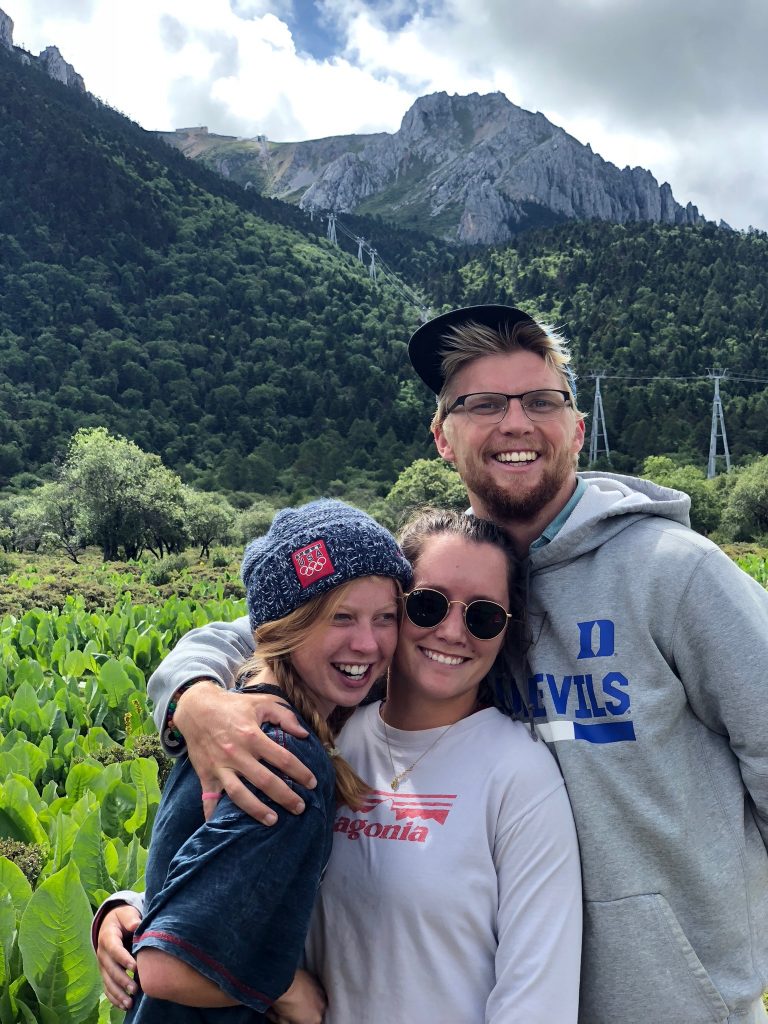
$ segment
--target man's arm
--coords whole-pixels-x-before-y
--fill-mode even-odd
[[[231,623],[215,622],[192,630],[185,635],[164,659],[149,679],[148,694],[154,705],[153,715],[158,731],[162,737],[170,700],[173,694],[184,684],[197,679],[207,679],[225,689],[233,687],[236,674],[242,663],[254,653],[255,645],[248,618],[244,616]],[[178,750],[166,747],[166,752],[173,756]]]
[[[162,737],[170,699],[185,683],[195,683],[179,695],[173,717],[175,726],[184,738],[184,746],[174,751],[164,743],[169,754],[187,751],[205,793],[226,792],[241,809],[264,824],[271,825],[276,822],[276,814],[244,785],[242,779],[247,780],[286,810],[298,814],[304,810],[304,802],[279,776],[284,775],[305,787],[313,788],[316,780],[302,762],[266,736],[260,726],[265,722],[271,722],[299,738],[306,735],[291,711],[273,697],[230,693],[239,666],[254,653],[254,643],[247,616],[232,623],[212,623],[189,632],[167,656],[149,680],[148,693],[155,705],[154,719]],[[215,801],[205,801],[206,816],[215,810]],[[265,766],[262,761],[278,770],[278,775]]]
[[[768,716],[762,713],[768,694],[768,592],[717,549],[700,560],[687,588],[674,625],[672,644],[675,666],[692,709],[708,728],[727,739],[753,807],[756,824],[768,849]]]

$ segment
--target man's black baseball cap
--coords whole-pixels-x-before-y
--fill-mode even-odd
[[[503,305],[487,304],[451,310],[423,324],[413,335],[410,340],[408,350],[410,360],[415,370],[420,377],[435,394],[439,394],[443,384],[443,377],[441,369],[442,358],[440,352],[444,344],[444,335],[447,329],[470,322],[496,329],[506,324],[510,327],[522,322],[536,324],[531,316],[517,308]]]

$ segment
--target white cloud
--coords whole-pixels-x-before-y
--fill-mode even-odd
[[[16,23],[15,39],[36,51],[53,42],[85,78],[88,88],[150,129],[202,123],[221,133],[248,135],[263,132],[280,141],[395,129],[416,96],[439,90],[455,93],[501,91],[521,107],[540,111],[613,163],[646,166],[661,182],[668,179],[679,202],[694,201],[708,218],[724,218],[736,226],[768,226],[768,177],[764,173],[768,119],[764,106],[768,75],[762,50],[768,33],[768,5],[762,0],[642,0],[411,0],[317,0],[339,39],[337,54],[324,62],[298,52],[289,27],[292,13],[306,11],[308,0],[41,0],[0,0]]]

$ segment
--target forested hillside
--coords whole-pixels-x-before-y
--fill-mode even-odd
[[[0,486],[20,488],[52,475],[76,427],[102,425],[137,442],[197,486],[293,498],[327,492],[384,494],[404,466],[430,451],[426,427],[433,401],[406,366],[405,345],[418,315],[387,282],[372,283],[366,267],[324,239],[325,225],[290,206],[262,199],[188,160],[123,117],[0,50]],[[767,235],[744,235],[714,228],[572,223],[519,236],[510,248],[464,251],[375,222],[344,216],[347,231],[372,239],[380,254],[432,307],[507,300],[555,322],[573,339],[583,409],[592,409],[591,370],[623,375],[602,383],[614,466],[634,471],[648,454],[670,453],[705,466],[713,385],[707,380],[647,379],[694,377],[719,364],[734,375],[722,385],[731,451],[737,460],[768,449]]]
[[[0,180],[0,482],[27,471],[48,472],[77,426],[102,424],[129,437],[201,485],[266,492],[299,486],[316,492],[351,472],[388,486],[400,469],[427,449],[426,420],[429,398],[414,392],[404,357],[405,342],[418,317],[384,285],[373,285],[365,267],[312,232],[325,227],[290,207],[259,198],[196,166],[125,119],[0,52]]]
[[[588,375],[597,371],[607,373],[601,387],[614,466],[636,471],[646,455],[669,453],[705,467],[709,446],[713,385],[706,375],[709,368],[727,369],[732,376],[720,384],[731,453],[737,459],[768,451],[768,235],[760,233],[745,235],[709,225],[691,227],[567,223],[554,229],[519,236],[515,245],[502,251],[485,250],[461,269],[462,287],[445,292],[440,298],[468,304],[489,300],[516,303],[562,327],[572,342],[575,364],[580,376],[580,406],[591,412],[595,384]]]

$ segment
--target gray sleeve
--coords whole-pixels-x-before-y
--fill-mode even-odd
[[[184,636],[161,663],[149,679],[148,694],[154,705],[153,718],[162,738],[168,704],[173,693],[184,683],[204,678],[212,680],[224,688],[231,688],[238,669],[243,662],[253,654],[255,646],[248,618],[245,616],[231,623],[215,622],[192,630]],[[183,748],[173,750],[163,744],[169,755],[177,755],[182,752]]]
[[[677,670],[694,713],[714,732],[725,738],[737,763],[743,784],[753,804],[756,823],[768,848],[768,718],[762,711],[768,697],[768,592],[739,568],[722,552],[716,549],[703,558],[690,580],[678,614],[674,632],[673,649]]]

